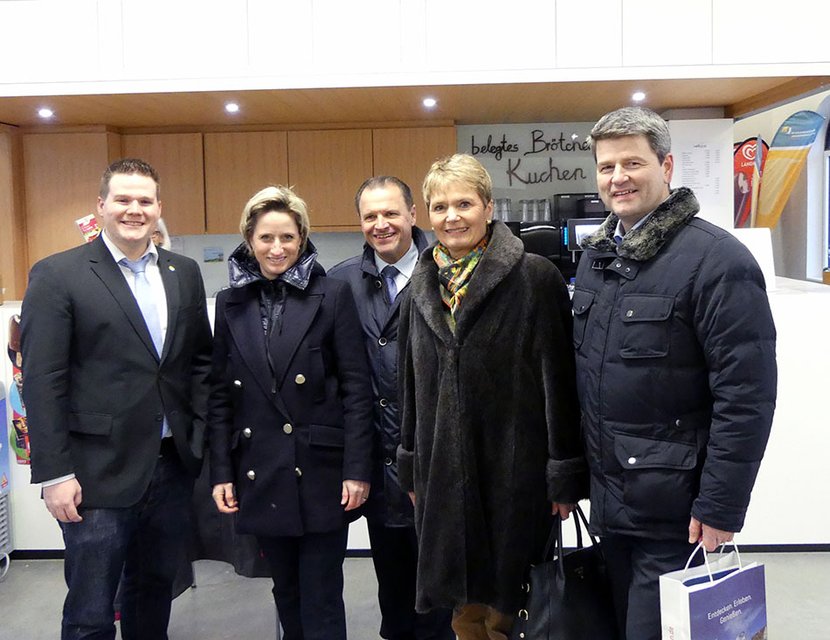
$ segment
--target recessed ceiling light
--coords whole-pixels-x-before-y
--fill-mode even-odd
[[[636,102],[638,102],[642,101],[646,98],[646,94],[642,91],[637,91],[632,94],[631,99]]]
[[[46,119],[52,118],[54,115],[54,111],[48,108],[44,107],[39,109],[38,108],[38,112],[39,117]]]
[[[234,102],[230,102],[225,104],[225,109],[227,113],[235,113],[239,112],[240,108],[238,104]]]
[[[429,108],[434,108],[437,104],[437,100],[431,97],[428,97],[423,99],[422,103],[424,107]]]

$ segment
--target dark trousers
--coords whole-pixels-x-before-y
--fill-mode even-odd
[[[343,563],[346,551],[348,528],[344,527],[333,532],[319,533],[310,533],[297,537],[256,537],[269,565],[274,584],[273,593],[284,635],[282,640],[346,640],[345,609],[343,599]]]
[[[695,546],[683,541],[663,541],[628,536],[610,535],[602,537],[602,546],[606,561],[611,585],[618,627],[622,640],[661,640],[661,629],[659,594],[659,575],[683,568]],[[700,563],[701,559],[699,554],[692,565]]]
[[[64,572],[69,591],[64,604],[61,640],[93,639],[98,640],[111,640],[115,638],[114,611],[113,603],[122,572],[124,576],[121,598],[121,636],[126,640],[166,640],[171,605],[173,581],[190,532],[190,504],[193,481],[173,452],[159,459],[149,487],[139,502],[130,508],[84,508],[82,503],[78,511],[84,520],[77,523],[61,524],[66,549],[65,553]]]
[[[378,583],[378,598],[382,619],[380,636],[388,640],[455,640],[455,635],[451,627],[452,611],[439,609],[425,614],[419,614],[415,612],[416,576],[418,551],[417,540],[414,527],[387,527],[376,521],[368,520],[368,529],[374,566]]]

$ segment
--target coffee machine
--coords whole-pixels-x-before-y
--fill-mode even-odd
[[[603,203],[596,192],[592,193],[568,193],[556,194],[545,200],[522,200],[521,213],[531,212],[532,219],[525,219],[530,216],[514,213],[508,199],[497,199],[495,203],[496,217],[504,221],[523,242],[526,251],[547,257],[557,266],[568,283],[575,275],[580,251],[579,240],[598,227],[608,214]],[[525,203],[534,203],[531,207]]]

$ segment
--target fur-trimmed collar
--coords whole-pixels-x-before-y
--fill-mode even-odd
[[[641,262],[649,260],[657,254],[669,238],[699,212],[699,204],[693,192],[684,186],[672,191],[668,199],[661,203],[641,226],[627,233],[618,247],[614,240],[614,233],[619,219],[617,215],[611,213],[597,230],[583,240],[582,248],[603,252],[615,253],[621,257]]]
[[[522,242],[502,222],[494,221],[490,242],[474,272],[469,285],[468,292],[456,315],[456,335],[463,336],[475,321],[481,306],[498,284],[502,282],[521,260],[525,253]],[[448,343],[453,339],[446,318],[449,312],[441,300],[438,277],[438,268],[432,256],[432,251],[436,243],[432,243],[421,255],[410,282],[413,304],[420,309],[431,329]]]

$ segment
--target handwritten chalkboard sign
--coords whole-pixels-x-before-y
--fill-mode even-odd
[[[476,157],[490,172],[494,185],[494,197],[505,198],[546,198],[558,193],[587,192],[595,190],[595,163],[586,139],[593,123],[534,123],[528,124],[485,125],[467,125],[457,127],[458,149]]]

